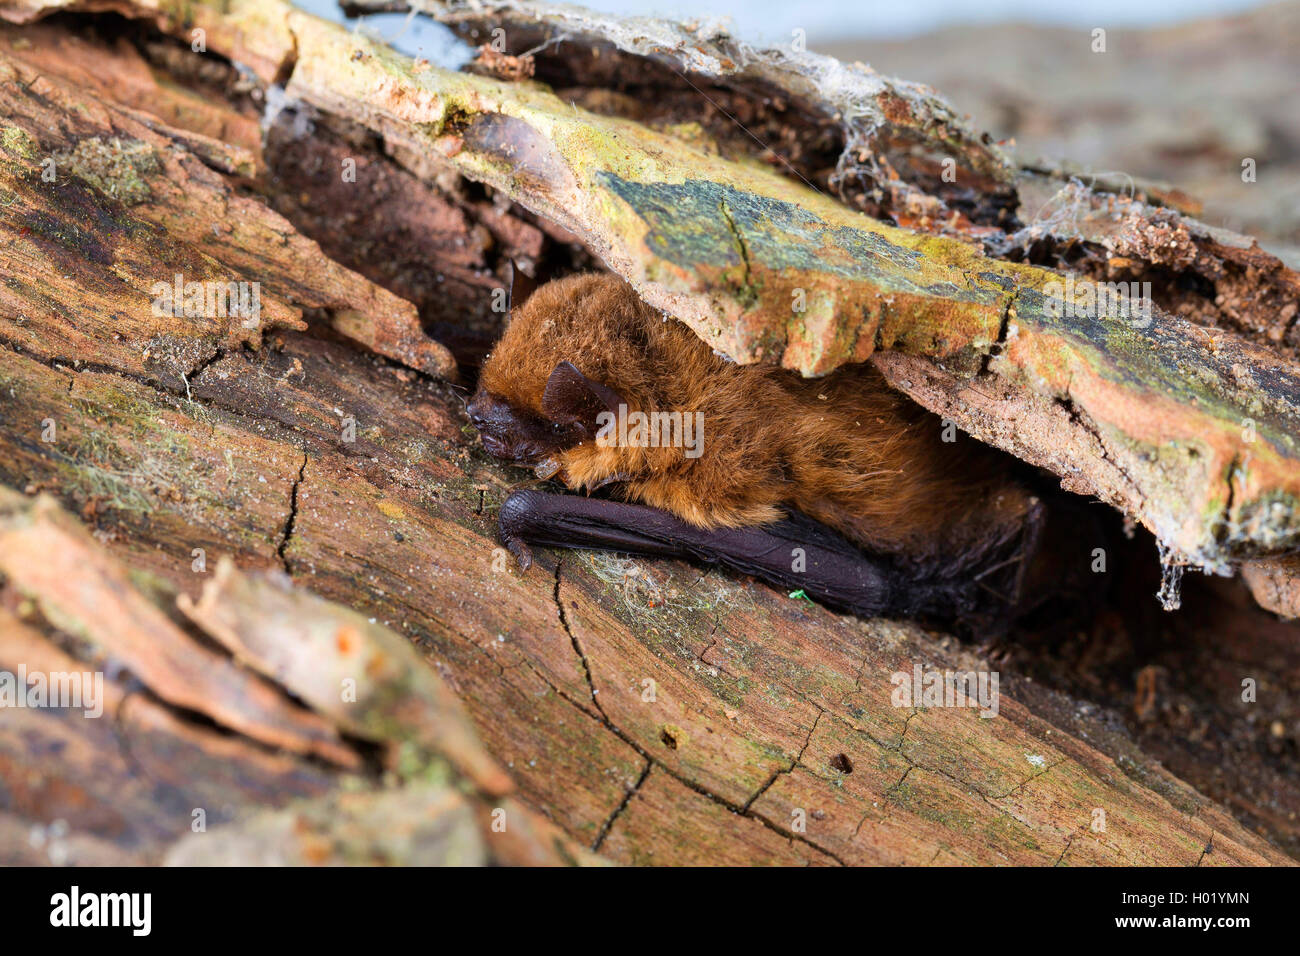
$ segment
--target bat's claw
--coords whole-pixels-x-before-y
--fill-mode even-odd
[[[519,491],[509,496],[503,504],[499,513],[498,530],[501,540],[518,562],[521,570],[527,571],[533,562],[533,556],[525,538],[533,536],[536,525],[535,502],[547,500],[550,496],[533,491]]]
[[[585,487],[585,492],[588,497],[593,493],[608,485],[623,482],[629,481],[634,477],[630,474],[622,472],[617,472],[592,483],[588,483]]]
[[[523,539],[516,537],[506,537],[504,542],[507,549],[516,559],[522,571],[527,571],[533,562],[533,556],[531,550]]]

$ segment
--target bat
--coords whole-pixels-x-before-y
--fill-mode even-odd
[[[858,614],[942,618],[1004,611],[1017,603],[1044,521],[1044,505],[1014,475],[1006,457],[963,435],[892,389],[871,366],[846,366],[821,379],[807,379],[775,366],[737,364],[713,350],[686,326],[645,304],[623,280],[607,274],[584,274],[544,283],[525,299],[512,288],[509,325],[480,370],[478,388],[466,410],[488,454],[585,495],[522,491],[508,497],[499,514],[499,533],[525,569],[532,562],[528,543],[682,557],[719,564]]]

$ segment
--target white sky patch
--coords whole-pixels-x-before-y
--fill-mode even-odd
[[[1087,4],[1025,0],[910,0],[906,3],[878,0],[805,0],[797,4],[784,0],[578,0],[578,6],[628,16],[652,16],[680,20],[729,18],[731,33],[755,45],[788,44],[795,29],[802,29],[814,50],[818,42],[839,42],[870,38],[899,38],[962,25],[1014,22],[1080,28],[1140,28],[1228,14],[1263,5],[1264,0],[1149,0],[1139,4],[1128,0],[1092,0]],[[410,56],[423,56],[439,66],[455,69],[472,57],[468,48],[448,29],[420,15],[392,45]],[[296,5],[326,19],[353,25],[357,21],[344,19],[335,0],[294,0]],[[361,18],[387,38],[399,34],[407,14],[376,14]]]
[[[400,52],[415,58],[423,58],[440,67],[457,70],[474,57],[474,53],[451,29],[421,14],[411,19],[406,13],[384,13],[349,19],[345,17],[335,0],[293,0],[295,6],[328,20],[354,28],[359,25],[378,34]]]

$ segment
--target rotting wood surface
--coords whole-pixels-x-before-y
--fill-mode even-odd
[[[928,375],[906,374],[896,361],[879,362],[893,384],[983,439],[1056,472],[1069,489],[1101,498],[1149,528],[1169,551],[1170,559],[1227,573],[1239,560],[1280,555],[1300,545],[1300,371],[1287,355],[1153,307],[1151,316],[1136,322],[1108,306],[1076,319],[1058,313],[1080,300],[1050,294],[1061,273],[986,255],[971,235],[903,230],[872,218],[774,169],[724,156],[667,131],[579,109],[538,84],[451,72],[397,54],[384,45],[271,0],[232,8],[207,35],[212,49],[232,55],[255,45],[257,58],[279,64],[288,98],[371,130],[400,162],[429,179],[450,167],[470,179],[486,183],[577,237],[653,304],[691,325],[707,342],[741,362],[772,360],[811,375],[881,352],[922,358]],[[1060,241],[1086,238],[1115,257],[1190,266],[1201,258],[1222,271],[1233,257],[1258,274],[1259,293],[1280,306],[1297,298],[1297,277],[1275,260],[1165,209],[1126,201],[1131,224],[1088,233],[1089,215],[1074,212]],[[200,4],[182,14],[124,4],[125,12],[154,17],[180,35],[218,15]],[[963,382],[984,392],[1013,389],[1015,401],[992,405],[964,400]],[[1020,234],[985,238],[985,248],[1031,242],[1047,229],[1031,222]],[[1071,201],[1084,210],[1120,200],[1086,189]],[[10,18],[35,16],[24,0],[6,0]],[[1026,195],[1042,178],[1026,175],[1016,181]]]

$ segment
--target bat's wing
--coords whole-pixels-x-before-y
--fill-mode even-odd
[[[527,544],[584,548],[693,559],[752,575],[785,590],[798,590],[827,605],[864,616],[888,614],[947,618],[972,606],[973,581],[913,580],[886,556],[868,555],[826,527],[796,513],[767,525],[735,529],[702,530],[654,507],[602,499],[527,490],[514,493],[502,504],[498,526],[505,544],[527,569],[532,560]]]

